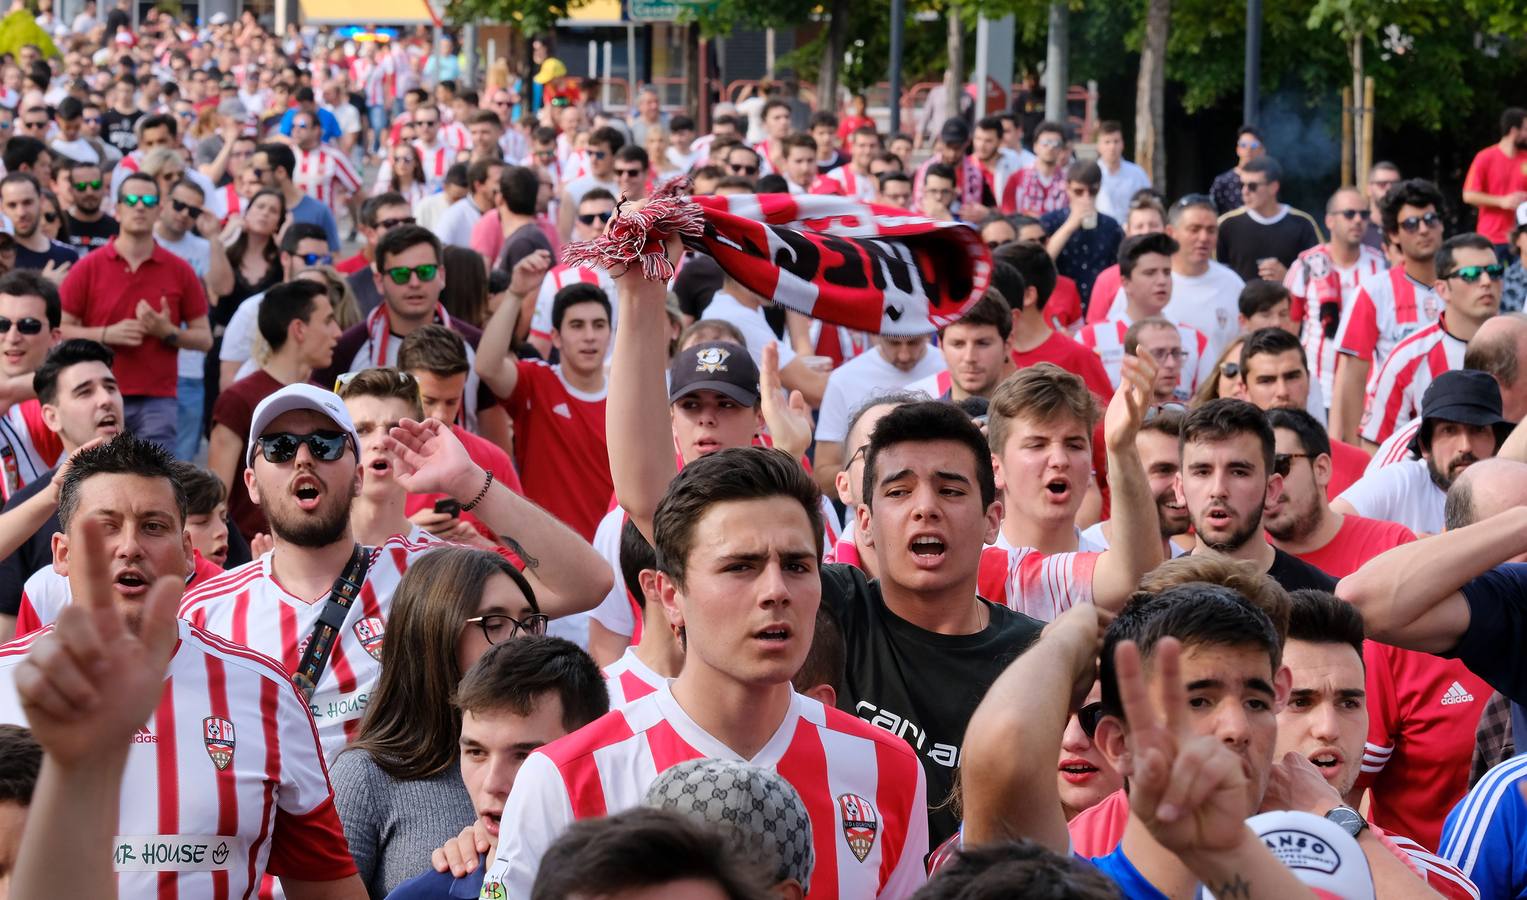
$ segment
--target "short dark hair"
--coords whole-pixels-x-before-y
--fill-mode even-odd
[[[653,516],[653,533],[658,569],[682,587],[686,579],[688,558],[695,541],[695,532],[705,512],[720,503],[782,497],[799,501],[807,516],[817,556],[821,557],[823,528],[819,489],[797,461],[782,450],[749,447],[723,450],[687,464],[670,483]]]
[[[273,169],[284,169],[287,173],[289,179],[295,171],[296,165],[295,155],[289,145],[277,142],[265,142],[257,145],[255,152],[264,154]]]
[[[75,365],[90,362],[98,362],[110,369],[114,363],[114,352],[106,345],[87,339],[74,338],[62,341],[50,349],[41,364],[33,373],[32,385],[36,396],[41,404],[49,405],[57,403],[57,382],[62,371]]]
[[[1000,136],[1003,130],[1002,120],[999,116],[993,115],[988,115],[977,120],[975,124],[975,130],[981,130],[995,132]]]
[[[976,900],[982,898],[1024,897],[1045,900],[1117,900],[1120,895],[1118,887],[1095,867],[1076,859],[1058,854],[1031,840],[1019,839],[975,846],[964,846],[913,895],[913,900]]]
[[[773,108],[784,108],[787,112],[791,111],[789,102],[778,97],[772,97],[766,101],[762,109],[761,114],[762,118],[767,119],[768,115]]]
[[[1305,588],[1290,591],[1290,610],[1287,639],[1320,644],[1345,644],[1351,647],[1362,661],[1365,634],[1362,614],[1354,605],[1340,599],[1328,592],[1316,589]]]
[[[487,109],[479,109],[469,117],[467,125],[490,124],[501,130],[505,127],[504,121],[494,111]]]
[[[389,206],[411,206],[408,200],[399,192],[388,191],[367,198],[362,204],[360,212],[362,224],[370,228],[378,227],[381,208]]]
[[[696,129],[696,125],[693,118],[684,114],[676,114],[670,118],[669,125],[669,133],[681,131],[692,131]]]
[[[836,129],[839,124],[839,119],[835,114],[828,110],[819,110],[811,115],[809,122],[808,129],[813,130],[819,127],[829,127]]]
[[[295,321],[308,322],[316,307],[316,298],[328,295],[325,285],[303,278],[277,284],[266,292],[257,311],[257,321],[260,334],[273,350],[280,350],[287,341],[290,324]]]
[[[611,152],[618,152],[626,143],[624,136],[620,131],[611,126],[603,126],[593,130],[590,134],[587,142],[590,147],[601,144],[608,145]]]
[[[399,254],[421,244],[428,244],[433,248],[437,262],[441,260],[442,248],[440,240],[433,232],[416,224],[400,226],[391,230],[379,240],[374,254],[377,271],[384,270],[390,256]]]
[[[1098,123],[1097,132],[1098,136],[1110,134],[1123,134],[1123,128],[1122,123],[1116,120],[1103,120]]]
[[[848,697],[844,682],[846,668],[846,646],[840,622],[828,604],[824,603],[818,606],[812,639],[806,658],[792,679],[792,684],[796,691],[804,692],[822,684],[830,685],[840,697]]]
[[[1282,166],[1271,155],[1264,155],[1248,162],[1242,167],[1244,172],[1264,174],[1268,183],[1274,183],[1281,182],[1283,175]]]
[[[617,202],[617,198],[609,191],[601,187],[594,187],[585,192],[578,202],[579,207],[585,202],[592,201],[600,201],[607,200],[613,203]]]
[[[1092,190],[1100,187],[1102,179],[1102,169],[1095,160],[1079,160],[1070,164],[1067,168],[1065,176],[1067,183],[1074,183],[1084,185]]]
[[[572,732],[605,715],[609,709],[609,694],[602,672],[589,655],[575,644],[563,638],[537,635],[502,642],[491,647],[462,678],[453,696],[453,703],[463,714],[508,710],[519,716],[531,716],[543,694],[555,692],[561,700],[563,728]]]
[[[542,858],[529,900],[570,900],[581,897],[609,896],[634,888],[662,886],[682,880],[696,880],[719,885],[728,900],[769,900],[768,879],[755,862],[743,859],[721,833],[674,811],[637,807],[606,817],[576,821],[553,842]]]
[[[56,111],[58,119],[71,121],[82,116],[84,105],[80,99],[71,95],[67,95],[60,101]]]
[[[1515,107],[1508,107],[1502,113],[1499,120],[1500,134],[1503,138],[1513,129],[1520,127],[1527,118],[1527,109]]]
[[[1161,639],[1171,637],[1181,641],[1185,650],[1194,646],[1249,647],[1267,654],[1270,663],[1268,683],[1281,664],[1281,642],[1272,618],[1240,592],[1224,586],[1202,582],[1188,582],[1157,593],[1139,592],[1132,596],[1104,634],[1099,669],[1102,706],[1110,714],[1123,719],[1115,657],[1118,644],[1129,639],[1138,646],[1142,659],[1148,658]]]
[[[872,509],[877,467],[880,456],[890,447],[905,443],[924,443],[932,441],[950,441],[964,445],[973,454],[976,481],[983,509],[990,507],[997,497],[990,449],[985,438],[966,412],[951,404],[930,400],[897,406],[877,422],[866,448],[862,487],[863,502]]]
[[[784,194],[789,192],[789,186],[784,176],[777,173],[768,173],[759,177],[755,185],[755,194]]]
[[[1035,129],[1032,138],[1036,143],[1040,136],[1046,133],[1052,133],[1059,136],[1063,144],[1069,141],[1069,132],[1065,125],[1058,122],[1046,120],[1040,123]]]
[[[501,158],[477,159],[469,165],[468,174],[469,184],[474,187],[488,182],[493,167],[501,167],[505,164]]]
[[[1275,408],[1265,412],[1269,425],[1274,429],[1282,428],[1294,434],[1302,452],[1312,457],[1331,454],[1330,437],[1324,426],[1307,410],[1295,408]]]
[[[48,152],[47,147],[41,140],[25,135],[17,135],[10,138],[0,156],[0,160],[4,163],[7,173],[19,173],[22,166],[34,167],[41,156]]]
[[[1016,241],[1001,245],[993,254],[994,261],[1011,265],[1021,276],[1026,289],[1032,286],[1036,291],[1036,309],[1042,310],[1053,292],[1057,281],[1057,272],[1054,262],[1043,245],[1035,241]],[[1008,299],[1011,306],[1016,310],[1023,308],[1024,302],[1022,296]]]
[[[60,490],[57,511],[60,529],[66,532],[78,508],[81,485],[91,477],[107,474],[126,474],[142,477],[163,479],[171,486],[182,525],[187,515],[188,500],[180,481],[176,478],[173,459],[168,450],[158,444],[142,440],[125,431],[105,443],[78,451],[72,456]]]
[[[295,255],[301,243],[306,240],[319,240],[327,244],[328,236],[323,226],[309,222],[292,222],[286,229],[282,237],[280,249],[284,254]]]
[[[227,490],[221,479],[209,470],[188,462],[176,461],[171,466],[175,478],[179,483],[187,498],[187,516],[209,515],[213,513],[217,505],[227,499]]]
[[[1304,348],[1298,337],[1279,327],[1265,327],[1252,332],[1243,339],[1239,362],[1244,377],[1250,359],[1260,355],[1278,356],[1291,351],[1297,351],[1303,368],[1308,372],[1309,366]]]
[[[1418,178],[1401,180],[1388,190],[1380,205],[1381,218],[1383,229],[1386,235],[1393,236],[1399,232],[1399,214],[1402,207],[1408,205],[1418,209],[1431,206],[1441,215],[1445,208],[1445,200],[1439,189],[1430,181]]]
[[[1153,253],[1163,255],[1170,259],[1179,249],[1179,243],[1163,232],[1154,232],[1126,237],[1120,244],[1118,254],[1118,262],[1121,278],[1131,278],[1140,258],[1146,254]]]
[[[1266,415],[1256,406],[1246,401],[1232,398],[1216,398],[1191,411],[1184,423],[1179,445],[1180,449],[1197,442],[1220,442],[1241,434],[1251,434],[1259,438],[1264,450],[1264,475],[1270,476],[1273,472],[1275,451],[1275,437]]]
[[[622,162],[635,162],[644,170],[648,169],[651,164],[650,157],[645,148],[636,144],[627,144],[615,153],[614,160]]]
[[[1248,319],[1256,315],[1267,312],[1281,302],[1291,301],[1291,293],[1282,283],[1255,278],[1245,284],[1238,297],[1238,307],[1240,315]]]
[[[998,295],[1007,311],[1008,327],[1003,333],[1004,341],[1011,332],[1011,314],[1013,309],[1023,303],[1026,292],[1027,284],[1023,276],[1015,266],[1001,259],[993,258],[992,273],[989,293],[993,292]]]
[[[118,186],[118,203],[122,202],[121,198],[129,191],[128,184],[135,181],[147,184],[151,187],[154,196],[160,196],[160,191],[158,183],[152,176],[140,171],[136,171],[128,174]]]
[[[504,201],[510,212],[519,215],[535,215],[540,184],[538,175],[531,167],[512,165],[504,167],[499,176],[500,191]]]
[[[633,520],[627,518],[621,528],[619,551],[619,567],[623,578],[624,586],[639,607],[645,609],[645,596],[640,584],[639,574],[642,570],[656,569],[656,553],[652,546],[641,533]]]
[[[786,154],[793,148],[807,149],[814,153],[818,150],[817,143],[814,137],[808,133],[798,132],[788,135],[783,142],[783,147]]]
[[[1011,335],[1013,326],[1010,306],[1004,296],[1005,292],[999,290],[989,290],[974,304],[954,324],[976,327],[985,326],[995,327],[1002,340],[1006,342]],[[1001,262],[994,264],[994,269],[999,267],[1017,273],[1011,266]],[[948,326],[937,331],[941,340]],[[1017,276],[1017,283],[1021,285],[1021,276]]]
[[[437,323],[431,323],[416,329],[403,340],[398,348],[397,368],[404,372],[423,371],[439,377],[448,377],[468,372],[472,369],[465,341],[456,331]]]
[[[602,307],[608,319],[612,314],[611,306],[608,296],[602,288],[595,284],[576,282],[559,289],[554,296],[551,316],[553,329],[560,331],[567,310],[572,306],[583,303],[597,303]]]
[[[44,303],[46,311],[45,317],[49,328],[59,328],[61,321],[61,308],[58,287],[50,280],[42,276],[39,271],[28,269],[14,269],[0,277],[0,294],[15,296],[38,296]]]
[[[1435,269],[1436,277],[1443,279],[1450,277],[1456,272],[1455,257],[1457,249],[1464,248],[1494,252],[1494,245],[1482,235],[1476,232],[1466,232],[1444,240],[1435,254]]]
[[[1260,141],[1263,141],[1263,136],[1258,126],[1250,123],[1244,123],[1237,129],[1236,137],[1239,138],[1248,134],[1256,138]]]
[[[0,728],[0,803],[11,803],[24,807],[30,805],[40,771],[43,757],[42,747],[33,737],[29,729],[19,725],[3,724]]]
[[[464,162],[457,162],[449,166],[446,172],[445,181],[447,184],[465,187],[469,185],[468,178],[468,164]]]
[[[949,180],[953,184],[957,184],[954,168],[941,162],[934,162],[926,168],[924,175],[924,182],[926,185],[926,178],[936,176]]]

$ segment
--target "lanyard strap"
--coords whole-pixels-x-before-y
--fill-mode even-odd
[[[369,565],[369,554],[366,548],[357,543],[344,570],[335,582],[309,637],[307,646],[291,679],[306,699],[311,699],[318,683],[329,662],[341,628],[348,614],[348,610],[360,593]]]

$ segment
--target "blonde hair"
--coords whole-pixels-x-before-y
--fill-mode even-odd
[[[999,384],[990,399],[988,425],[989,444],[993,453],[1000,456],[1004,449],[1012,422],[1020,417],[1044,423],[1060,417],[1070,417],[1084,425],[1090,442],[1092,432],[1100,414],[1099,404],[1081,377],[1050,363],[1039,363],[1020,370]]]

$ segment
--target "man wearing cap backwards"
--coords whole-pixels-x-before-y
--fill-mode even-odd
[[[1488,373],[1472,370],[1456,370],[1439,374],[1424,393],[1421,409],[1421,425],[1411,447],[1422,458],[1406,460],[1367,473],[1330,504],[1335,512],[1397,522],[1419,534],[1436,534],[1443,530],[1446,492],[1458,475],[1471,463],[1494,456],[1512,427],[1503,417],[1499,384]]]
[[[356,731],[380,669],[381,648],[393,592],[411,560],[429,548],[395,535],[378,548],[361,548],[352,537],[348,511],[359,488],[359,441],[344,403],[334,394],[307,384],[292,384],[270,395],[254,410],[246,456],[245,485],[271,524],[274,550],[188,593],[180,616],[220,636],[274,657],[294,676],[305,658],[304,650],[313,637],[333,641],[332,653],[314,679],[310,705],[326,755],[334,755]],[[497,482],[473,461],[447,426],[433,419],[420,423],[405,418],[387,443],[398,468],[396,478],[410,493],[445,493],[493,529],[524,562],[527,575],[551,590],[542,611],[554,617],[585,610],[609,589],[612,578],[591,548],[551,516]],[[358,597],[340,611],[331,597],[341,576],[363,559],[365,566]],[[339,619],[337,630],[320,623],[320,615]]]
[[[960,117],[947,119],[941,129],[936,152],[917,169],[913,177],[914,197],[914,208],[920,208],[924,181],[929,168],[938,162],[946,165],[955,171],[955,198],[949,205],[950,211],[962,221],[973,223],[981,223],[996,206],[996,199],[978,164],[966,156],[971,137],[969,125]]]

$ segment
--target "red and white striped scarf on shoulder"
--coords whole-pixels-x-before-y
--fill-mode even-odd
[[[900,209],[873,205],[843,196],[777,194],[687,197],[687,178],[667,183],[640,209],[620,212],[600,238],[564,247],[561,262],[621,271],[627,266],[640,265],[646,278],[665,281],[674,275],[663,249],[669,236],[680,236],[687,247],[711,255],[723,271],[747,289],[782,306],[823,321],[861,331],[904,336],[927,334],[957,321],[987,290],[993,269],[989,251],[975,230],[961,223],[935,221]]]

